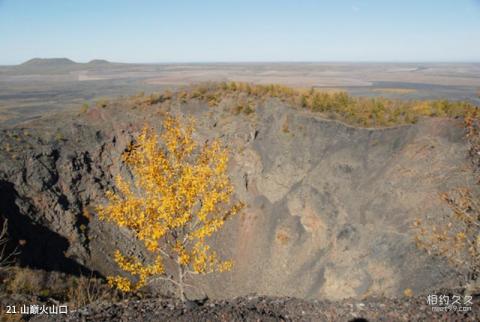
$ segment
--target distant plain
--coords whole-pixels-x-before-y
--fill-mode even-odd
[[[48,113],[78,109],[84,104],[93,104],[96,100],[122,96],[128,96],[142,91],[146,93],[155,92],[208,81],[237,81],[261,84],[276,83],[299,88],[317,88],[329,91],[346,91],[355,96],[380,96],[403,99],[434,99],[467,100],[480,106],[480,63],[284,63],[258,63],[134,64],[112,63],[102,60],[95,60],[88,63],[76,63],[68,59],[33,59],[23,64],[14,66],[0,66],[0,126],[9,126],[40,117]]]

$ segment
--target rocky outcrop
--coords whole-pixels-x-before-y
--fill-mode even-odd
[[[146,121],[158,130],[166,110],[183,115],[193,115],[197,121],[197,140],[221,136],[232,152],[230,171],[239,198],[249,206],[229,224],[223,232],[212,241],[223,254],[234,259],[236,268],[231,272],[194,281],[198,288],[190,296],[206,293],[214,299],[254,293],[269,295],[335,299],[376,295],[397,296],[409,287],[415,293],[438,287],[456,285],[456,276],[446,263],[429,257],[416,249],[410,227],[416,217],[424,218],[448,211],[437,197],[439,193],[458,186],[474,186],[467,157],[468,146],[463,137],[463,129],[460,120],[434,119],[422,120],[416,125],[382,129],[359,129],[290,108],[276,100],[268,100],[249,115],[233,115],[227,101],[214,108],[194,101],[178,105],[162,105],[133,109],[119,102],[106,108],[93,108],[81,115],[64,114],[3,130],[0,134],[0,213],[9,218],[10,234],[16,240],[25,240],[21,260],[24,265],[76,273],[92,270],[106,276],[117,271],[111,257],[114,248],[143,256],[142,247],[133,241],[129,233],[98,221],[93,207],[103,201],[105,191],[113,188],[112,178],[118,174],[128,177],[129,173],[120,160],[120,155]]]

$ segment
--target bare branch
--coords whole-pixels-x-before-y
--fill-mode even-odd
[[[185,273],[192,275],[201,275],[199,273],[191,270],[186,270]]]
[[[158,280],[164,280],[172,283],[178,286],[181,284],[174,279],[169,277],[160,276],[156,276],[156,277],[150,279],[150,283],[155,281]],[[183,285],[188,287],[195,288],[195,286],[191,284],[183,282]]]
[[[14,257],[18,255],[19,253],[16,247],[12,252],[8,253],[6,253],[7,251],[8,233],[7,229],[8,227],[8,221],[6,218],[3,223],[2,228],[0,231],[0,268],[13,263],[14,261]]]

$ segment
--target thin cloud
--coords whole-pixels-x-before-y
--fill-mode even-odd
[[[352,11],[356,12],[360,11],[360,7],[359,7],[355,5],[354,5],[351,7]]]

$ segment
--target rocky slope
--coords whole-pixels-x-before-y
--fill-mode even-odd
[[[93,207],[103,201],[105,191],[112,188],[112,178],[119,173],[128,177],[129,172],[120,161],[120,155],[145,123],[159,129],[165,112],[196,117],[199,141],[221,136],[232,152],[230,171],[239,198],[249,205],[212,243],[225,255],[234,259],[235,267],[232,272],[193,281],[197,287],[188,295],[192,297],[208,294],[209,298],[229,298],[252,293],[303,298],[337,300],[350,297],[382,296],[395,297],[410,289],[417,295],[433,288],[458,286],[458,277],[444,261],[431,258],[415,248],[411,227],[413,219],[439,215],[448,211],[438,197],[438,193],[460,186],[474,186],[467,156],[468,149],[461,120],[439,118],[422,120],[418,124],[382,129],[360,129],[290,108],[278,100],[271,99],[261,103],[252,114],[236,114],[227,99],[214,108],[195,100],[184,103],[160,103],[146,107],[117,102],[82,113],[57,115],[2,130],[0,136],[0,214],[8,218],[10,234],[15,241],[21,240],[21,263],[32,267],[76,273],[94,271],[106,276],[117,271],[111,255],[115,248],[131,254],[143,254],[142,246],[133,241],[130,234],[98,220]]]
[[[380,321],[476,321],[480,318],[478,310],[463,312],[453,310],[446,312],[435,312],[426,302],[425,297],[419,297],[395,299],[344,300],[335,302],[325,301],[307,301],[299,299],[286,297],[281,298],[271,297],[245,296],[229,300],[208,301],[200,305],[193,304],[185,305],[171,299],[149,299],[133,301],[125,301],[114,304],[106,303],[88,306],[67,316],[47,317],[41,315],[31,320],[36,322],[47,321],[223,321],[227,322],[240,321]],[[473,304],[477,308],[480,300],[476,298]]]

